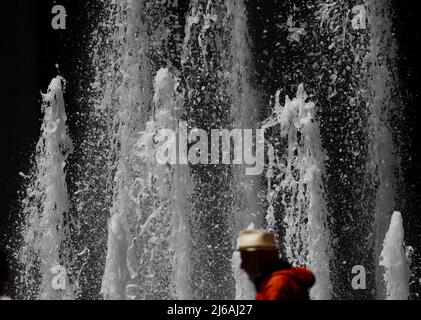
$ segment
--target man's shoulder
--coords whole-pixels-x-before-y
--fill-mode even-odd
[[[302,267],[294,267],[287,269],[279,270],[272,273],[268,280],[268,284],[281,283],[292,282],[290,281],[298,282],[302,286],[309,288],[314,285],[315,281],[315,277],[313,273],[309,269]]]

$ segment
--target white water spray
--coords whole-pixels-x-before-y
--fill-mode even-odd
[[[251,82],[251,78],[254,67],[252,62],[250,46],[250,36],[248,31],[246,9],[245,5],[243,0],[229,1],[227,9],[227,16],[232,18],[231,44],[232,66],[232,70],[230,74],[230,81],[231,85],[229,90],[232,101],[232,117],[236,128],[252,128],[259,124],[258,119],[259,92],[252,87]],[[235,193],[237,196],[237,204],[234,209],[235,219],[235,226],[233,234],[235,240],[240,230],[253,226],[259,228],[264,228],[264,211],[261,205],[259,197],[259,192],[261,188],[259,177],[249,176],[245,176],[245,165],[235,168]],[[254,299],[255,293],[254,286],[244,271],[240,269],[241,260],[239,252],[233,252],[232,265],[236,288],[236,300],[243,300]]]
[[[329,265],[331,258],[331,252],[330,245],[331,239],[328,226],[328,213],[322,179],[325,173],[324,162],[325,158],[320,139],[320,130],[315,114],[315,103],[307,102],[308,96],[304,90],[304,86],[300,84],[296,97],[292,101],[286,96],[285,105],[281,106],[279,102],[279,91],[277,94],[274,115],[264,123],[264,127],[268,128],[279,124],[281,128],[281,138],[288,138],[288,144],[287,157],[285,165],[280,158],[275,161],[283,176],[280,186],[275,192],[282,191],[282,200],[285,212],[284,218],[285,228],[285,236],[284,243],[287,257],[293,264],[307,266],[315,273],[317,282],[311,291],[311,296],[315,299],[329,299],[331,295],[330,270]],[[268,190],[268,195],[272,194],[273,190]]]
[[[24,244],[20,254],[22,262],[26,265],[29,281],[33,281],[38,273],[40,277],[40,283],[35,288],[29,285],[29,290],[36,290],[35,297],[45,300],[60,299],[74,299],[76,293],[66,274],[58,284],[55,280],[54,268],[61,267],[67,268],[71,267],[70,248],[65,245],[69,239],[73,220],[65,215],[69,213],[69,207],[65,168],[68,155],[72,152],[73,147],[66,125],[66,114],[63,93],[64,78],[56,77],[51,81],[47,93],[43,95],[43,106],[44,118],[41,130],[41,136],[37,145],[36,164],[36,170],[31,184],[27,191],[27,197],[23,202],[27,228],[24,233]],[[36,268],[35,273],[32,268]]]
[[[407,300],[409,297],[409,282],[411,274],[410,270],[409,263],[404,244],[404,232],[402,216],[400,212],[394,212],[390,224],[389,229],[386,234],[383,245],[383,249],[380,255],[380,266],[384,267],[384,281],[386,285],[386,300]]]
[[[214,180],[225,191],[215,190],[213,195],[200,188],[211,175],[192,178],[189,165],[160,166],[154,158],[157,144],[163,142],[157,134],[160,129],[176,130],[181,114],[193,119],[195,113],[218,117],[198,120],[250,129],[259,125],[260,94],[250,84],[254,71],[244,0],[234,0],[224,4],[214,1],[192,1],[186,22],[184,39],[178,39],[180,69],[163,59],[173,27],[166,24],[170,14],[161,3],[144,0],[109,1],[108,32],[101,34],[93,57],[98,66],[95,86],[100,96],[96,105],[101,122],[109,125],[99,135],[110,142],[110,150],[102,150],[95,141],[85,144],[107,159],[103,180],[108,182],[104,190],[112,205],[99,204],[79,212],[96,217],[100,214],[109,218],[108,233],[97,232],[96,238],[107,239],[106,259],[100,263],[103,270],[101,294],[106,299],[194,299],[197,294],[206,299],[209,287],[214,285],[214,296],[231,298],[234,277],[236,299],[253,299],[255,289],[240,268],[240,258],[237,252],[232,257],[232,268],[209,268],[216,261],[229,264],[231,252],[229,246],[219,244],[227,240],[234,243],[239,231],[252,223],[258,228],[266,228],[283,236],[286,255],[294,264],[307,266],[315,273],[317,281],[310,295],[315,299],[328,299],[332,297],[331,270],[333,240],[328,226],[332,213],[328,212],[323,182],[325,175],[325,160],[314,103],[309,102],[303,86],[299,86],[296,98],[289,99],[281,106],[278,93],[273,117],[264,123],[264,127],[280,126],[281,132],[278,138],[286,144],[287,156],[278,158],[284,151],[268,145],[267,190],[261,190],[262,178],[244,176],[244,166],[232,167]],[[41,277],[41,283],[33,284],[42,299],[74,298],[76,290],[69,286],[66,292],[51,290],[51,267],[58,263],[71,266],[71,261],[63,253],[70,231],[66,228],[71,219],[63,217],[69,210],[64,166],[71,148],[65,125],[66,118],[60,78],[55,78],[44,98],[46,115],[37,156],[37,171],[24,204],[28,218],[22,257],[28,271]],[[378,26],[373,28],[371,55],[373,79],[371,89],[374,99],[369,106],[370,143],[369,170],[374,177],[373,185],[378,185],[375,210],[376,238],[376,260],[390,209],[394,207],[394,155],[393,140],[385,111],[391,100],[389,84],[393,82],[388,68],[377,61],[377,56],[389,40],[382,38],[383,31]],[[394,289],[397,279],[404,279],[403,267],[394,272],[393,261],[403,261],[402,252],[395,250],[400,237],[386,236],[384,262],[387,267],[386,282]],[[196,221],[210,213],[226,219],[227,223],[222,227],[210,219],[196,227]],[[82,193],[93,193],[92,181],[88,177]],[[202,269],[207,269],[221,277],[208,276],[200,278]],[[203,251],[210,261],[200,258],[193,265],[194,256]],[[207,213],[206,203],[217,204],[221,207]],[[193,282],[191,275],[196,269],[199,281]],[[405,296],[407,290],[402,287],[396,295]],[[403,230],[395,226],[392,233],[403,234]],[[192,286],[201,281],[200,287],[193,294]],[[32,266],[39,264],[41,270],[34,272]],[[195,199],[190,196],[195,189],[199,190]],[[279,224],[279,217],[284,217],[284,226]],[[372,0],[379,7],[383,7],[378,0]],[[203,103],[210,99],[215,105]],[[183,108],[192,109],[184,115]],[[83,169],[86,163],[76,163]]]

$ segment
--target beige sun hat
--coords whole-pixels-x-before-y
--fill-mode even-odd
[[[249,251],[268,250],[272,250],[276,251],[278,250],[275,238],[273,234],[257,229],[247,229],[249,230],[244,230],[240,232],[237,242],[237,250],[242,251]]]

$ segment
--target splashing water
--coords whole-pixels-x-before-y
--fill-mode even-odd
[[[304,85],[299,85],[296,98],[292,100],[286,97],[285,106],[281,106],[279,102],[279,92],[277,92],[274,116],[266,121],[265,127],[271,127],[276,124],[280,125],[281,137],[288,139],[287,159],[284,163],[281,158],[274,161],[283,174],[279,186],[276,190],[268,190],[268,195],[282,190],[282,200],[285,210],[284,222],[285,226],[285,239],[286,257],[296,265],[309,266],[317,278],[317,283],[311,293],[314,299],[329,299],[331,290],[329,271],[329,266],[331,255],[329,244],[331,240],[328,227],[328,212],[324,195],[322,178],[325,173],[324,166],[325,157],[321,146],[320,131],[315,115],[315,104],[307,101],[308,97],[304,90]]]
[[[391,221],[389,229],[386,234],[383,245],[383,249],[380,255],[380,261],[379,265],[385,267],[384,279],[386,286],[386,300],[407,300],[409,296],[409,287],[410,271],[408,259],[404,245],[404,237],[403,220],[400,212],[394,212]]]
[[[337,241],[333,222],[337,214],[329,205],[327,166],[330,145],[321,127],[326,121],[317,111],[331,107],[323,104],[338,95],[337,74],[330,75],[329,98],[320,102],[312,92],[314,84],[299,85],[295,98],[286,97],[284,106],[280,103],[282,88],[276,93],[272,110],[268,110],[265,91],[256,82],[256,58],[250,33],[245,0],[222,1],[192,0],[182,15],[177,0],[164,3],[147,0],[104,1],[104,19],[93,36],[92,65],[96,72],[90,91],[88,111],[84,112],[86,135],[74,144],[81,156],[68,164],[73,147],[67,131],[62,78],[54,78],[43,98],[44,121],[35,159],[35,172],[30,176],[23,205],[26,222],[23,228],[23,244],[20,254],[25,270],[22,277],[24,298],[59,299],[89,297],[111,299],[254,299],[254,287],[240,267],[240,255],[234,250],[239,230],[249,227],[263,228],[275,233],[282,254],[295,265],[307,266],[315,273],[317,281],[310,295],[315,299],[335,298],[337,282],[342,281],[338,275]],[[353,59],[366,64],[369,75],[348,100],[362,99],[363,112],[369,119],[362,130],[368,137],[361,140],[367,150],[365,187],[373,193],[374,205],[356,209],[356,217],[368,216],[374,239],[369,245],[374,254],[378,292],[382,291],[384,275],[389,299],[407,296],[408,287],[396,288],[397,281],[408,283],[408,271],[402,251],[403,229],[400,215],[395,214],[387,234],[388,213],[395,207],[393,140],[388,121],[392,91],[390,66],[377,58],[391,36],[388,22],[382,26],[371,22],[369,52],[364,59],[356,54]],[[187,123],[188,131],[193,129],[264,128],[267,135],[265,173],[260,176],[245,176],[246,165],[159,164],[155,157],[160,146],[175,142],[164,137],[163,132],[174,132],[178,153],[188,133],[180,129],[180,122]],[[342,25],[333,1],[318,1],[322,20],[315,20],[318,28],[339,33],[337,25]],[[292,17],[287,19],[288,44],[294,46],[310,33],[305,23],[295,29]],[[67,272],[65,289],[53,289],[54,266],[63,266]],[[380,2],[372,0],[367,5],[371,7],[370,20],[380,21],[384,15]],[[72,187],[66,185],[66,167],[75,166],[78,175],[70,177]],[[336,50],[347,36],[344,31],[329,46],[329,50]],[[383,239],[382,268],[377,265]],[[263,110],[274,112],[270,118]]]
[[[69,269],[71,267],[69,241],[73,221],[68,217],[69,209],[65,169],[67,157],[72,151],[72,142],[68,134],[66,123],[66,114],[62,88],[64,81],[60,76],[52,80],[48,88],[48,92],[43,95],[43,106],[44,118],[41,130],[41,137],[37,145],[36,165],[36,171],[31,178],[33,179],[27,190],[27,197],[23,200],[26,205],[27,223],[28,227],[23,235],[25,244],[19,254],[26,267],[27,278],[35,282],[35,290],[30,283],[26,283],[29,296],[37,297],[41,299],[71,299],[75,297],[75,288],[69,285],[66,290],[60,291],[53,287],[54,283],[54,271],[59,265]],[[62,280],[68,283],[68,278]],[[36,279],[39,274],[39,283]]]

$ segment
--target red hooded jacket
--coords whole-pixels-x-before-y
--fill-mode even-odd
[[[309,289],[315,284],[315,278],[312,272],[306,268],[298,267],[296,268],[292,268],[276,271],[272,273],[262,281],[258,287],[258,290],[256,296],[256,300],[309,300]]]

